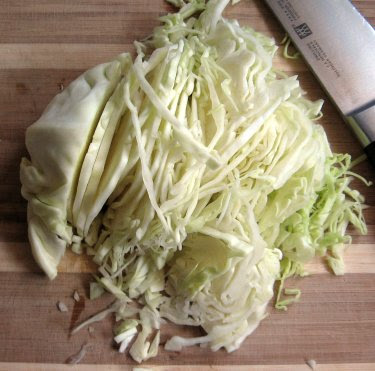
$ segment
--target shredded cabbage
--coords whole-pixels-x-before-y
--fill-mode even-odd
[[[284,310],[301,296],[300,289],[283,287],[285,280],[294,275],[305,275],[304,264],[317,255],[324,256],[335,275],[344,273],[343,253],[351,238],[345,234],[348,224],[353,224],[362,234],[367,232],[362,212],[364,200],[359,192],[350,188],[350,182],[356,175],[350,169],[350,156],[332,153],[323,128],[314,122],[321,116],[322,101],[311,102],[305,98],[296,76],[289,76],[273,67],[272,61],[277,49],[274,40],[247,27],[241,27],[237,21],[223,18],[222,13],[229,0],[172,0],[180,11],[161,17],[162,25],[143,43],[136,42],[137,57],[133,63],[127,53],[111,64],[98,67],[91,71],[116,70],[97,93],[94,77],[89,89],[75,82],[54,100],[40,120],[29,129],[26,135],[31,161],[24,159],[21,166],[22,193],[29,201],[29,232],[35,258],[51,279],[56,275],[56,268],[67,243],[73,242],[72,249],[77,252],[86,251],[100,267],[96,281],[90,284],[90,296],[93,300],[107,290],[118,299],[112,306],[80,325],[75,331],[114,312],[118,321],[114,338],[122,353],[129,347],[129,354],[138,362],[157,356],[163,320],[168,320],[178,325],[201,326],[207,334],[194,338],[173,337],[166,342],[165,349],[179,352],[184,346],[207,345],[213,352],[224,347],[228,352],[235,351],[266,315],[267,305],[274,295],[274,282],[279,281],[275,306]],[[87,108],[84,101],[75,97],[81,90],[90,98],[95,89],[95,99]],[[66,128],[58,120],[60,114],[68,114]]]

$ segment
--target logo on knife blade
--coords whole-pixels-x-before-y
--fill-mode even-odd
[[[312,34],[312,32],[309,27],[306,23],[303,23],[295,27],[294,28],[295,32],[296,32],[300,39],[303,39],[308,36]]]

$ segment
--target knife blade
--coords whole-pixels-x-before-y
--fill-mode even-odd
[[[312,71],[318,79],[329,96],[350,126],[362,145],[369,160],[375,166],[375,31],[349,0],[265,0],[286,31],[294,44],[303,56]]]

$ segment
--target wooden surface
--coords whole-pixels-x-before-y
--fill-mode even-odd
[[[51,283],[44,277],[32,259],[27,241],[26,220],[26,203],[21,199],[18,175],[20,157],[26,155],[24,136],[25,129],[38,118],[45,106],[59,90],[60,84],[66,85],[88,67],[109,60],[119,52],[132,49],[132,41],[146,37],[158,23],[157,17],[172,9],[161,0],[52,0],[2,0],[0,8],[0,370],[53,370],[66,369],[60,365],[86,341],[91,345],[81,366],[66,368],[81,370],[128,370],[135,364],[130,358],[117,352],[111,339],[112,319],[94,325],[95,331],[91,335],[85,330],[69,338],[68,331],[72,325],[101,309],[112,300],[108,295],[91,303],[88,299],[76,305],[71,296],[76,288],[83,298],[87,293],[87,284],[95,267],[87,260],[68,254],[61,265],[59,277]],[[237,352],[228,354],[223,351],[212,353],[199,347],[189,348],[180,354],[160,351],[159,356],[145,364],[158,365],[155,369],[160,371],[203,370],[203,365],[214,365],[210,370],[309,370],[305,360],[314,359],[318,364],[318,370],[375,370],[375,188],[358,184],[370,208],[365,212],[370,231],[367,236],[360,236],[353,230],[353,245],[347,254],[347,275],[334,278],[318,260],[310,264],[312,276],[290,282],[302,289],[301,303],[292,306],[286,313],[269,308],[271,314]],[[283,32],[277,22],[260,0],[244,1],[227,11],[227,16],[237,18],[240,22],[281,40]],[[361,149],[328,100],[324,107],[323,123],[335,151],[350,152],[354,157],[361,154]],[[326,96],[302,61],[286,61],[278,57],[275,63],[290,73],[297,73],[304,88],[312,99]],[[375,24],[375,0],[353,1],[370,21]],[[373,181],[375,172],[365,161],[356,168],[360,174]],[[70,310],[66,314],[55,309],[58,300],[63,300]],[[162,342],[176,330],[166,325],[163,329]],[[180,328],[179,333],[192,335],[200,332]],[[121,369],[114,364],[129,365]],[[107,366],[92,366],[100,363]]]

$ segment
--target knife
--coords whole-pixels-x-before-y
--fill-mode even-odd
[[[375,31],[349,0],[265,0],[269,6],[287,32],[293,43],[303,56],[312,71],[318,79],[329,96],[360,141],[368,158],[375,168]]]

